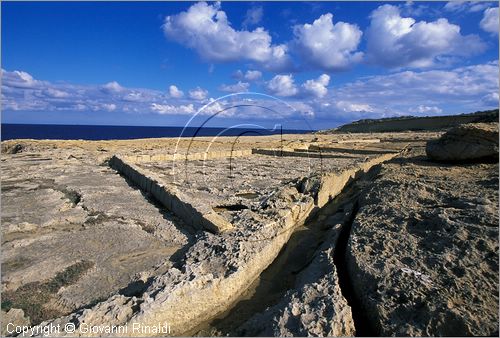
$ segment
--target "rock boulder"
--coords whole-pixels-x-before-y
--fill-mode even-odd
[[[439,139],[427,142],[426,150],[427,156],[431,159],[438,161],[463,161],[486,160],[493,160],[498,159],[499,134],[498,123],[474,123],[461,125],[453,128],[447,132]]]

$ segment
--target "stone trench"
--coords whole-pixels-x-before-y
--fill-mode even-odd
[[[463,318],[452,318],[457,327],[449,327],[450,316],[456,316],[454,308],[442,309],[431,301],[424,311],[445,314],[441,319],[413,318],[403,297],[421,297],[433,293],[437,278],[424,266],[385,256],[386,265],[364,265],[358,259],[373,250],[386,254],[377,241],[376,222],[383,222],[378,212],[371,211],[374,220],[367,219],[367,208],[378,208],[383,198],[377,195],[392,185],[382,177],[396,177],[404,187],[408,183],[398,176],[401,165],[418,161],[415,171],[424,179],[429,179],[421,168],[430,165],[424,160],[420,160],[423,147],[421,142],[408,147],[406,143],[355,148],[344,145],[335,147],[309,146],[310,153],[303,149],[251,149],[234,154],[221,152],[210,155],[190,154],[183,165],[172,165],[172,157],[114,155],[106,160],[106,165],[121,175],[128,185],[140,190],[148,202],[173,214],[193,239],[178,253],[180,258],[157,273],[141,275],[123,291],[64,316],[42,322],[40,326],[74,324],[78,327],[87,323],[98,326],[142,324],[152,326],[168,322],[170,335],[185,336],[373,336],[377,335],[494,334],[496,329],[488,326],[481,330],[475,318],[484,311],[479,308]],[[416,290],[405,296],[400,294],[394,303],[372,303],[380,292],[397,293],[400,280]],[[496,234],[490,226],[480,230],[492,238],[498,234],[498,216]],[[385,280],[382,273],[369,274],[380,267],[393,279]],[[448,215],[449,219],[469,219],[471,215]],[[412,198],[425,193],[412,186]],[[372,236],[375,242],[358,246],[361,241]],[[130,332],[126,335],[147,336],[150,332]],[[479,165],[487,178],[492,168]],[[499,248],[491,248],[482,244],[487,255]],[[420,209],[415,209],[406,217],[411,220]],[[487,264],[498,270],[498,259]],[[444,186],[437,193],[444,194],[451,186]],[[403,197],[391,191],[388,196],[399,199]],[[480,293],[479,298],[484,302],[492,300]],[[436,170],[450,170],[445,166],[435,165]],[[489,197],[488,203],[499,198],[497,194]],[[65,193],[71,197],[78,198],[78,194]]]
[[[187,335],[202,334],[208,330],[213,334],[231,334],[246,335],[258,328],[253,317],[262,311],[267,314],[281,310],[305,295],[315,295],[298,302],[305,312],[311,312],[309,303],[321,298],[324,303],[323,320],[330,321],[319,328],[291,329],[293,334],[315,333],[319,335],[355,335],[355,329],[350,307],[341,290],[335,265],[335,249],[341,230],[349,220],[353,211],[353,204],[348,198],[340,197],[345,189],[380,163],[396,156],[397,152],[358,157],[346,156],[345,164],[339,166],[338,158],[329,166],[323,161],[320,173],[314,172],[309,176],[294,177],[295,173],[277,189],[270,190],[267,197],[259,200],[248,199],[244,208],[221,208],[220,194],[216,192],[207,198],[199,199],[197,195],[177,189],[174,183],[184,188],[185,182],[173,182],[164,177],[165,167],[140,164],[126,161],[115,156],[110,159],[109,165],[156,202],[171,211],[185,223],[198,231],[193,245],[188,249],[182,262],[165,273],[143,283],[143,287],[132,296],[116,295],[94,306],[40,325],[91,322],[95,325],[126,325],[136,322],[152,325],[168,321],[174,335]],[[243,159],[240,165],[277,161],[274,155],[253,155],[250,163]],[[314,288],[315,281],[306,280],[315,275],[322,283],[320,294]],[[224,198],[225,205],[242,205],[240,197],[238,203],[231,203],[231,199]],[[286,155],[279,159],[291,160],[296,163],[297,159]],[[286,293],[288,302],[279,300]],[[310,325],[316,321],[312,320],[299,326]],[[303,256],[301,248],[306,248],[308,253]],[[198,189],[195,181],[190,186]],[[239,315],[243,307],[245,314]]]

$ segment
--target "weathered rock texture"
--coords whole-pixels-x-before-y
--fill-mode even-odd
[[[33,148],[28,152],[2,156],[2,203],[1,207],[2,237],[2,303],[7,308],[19,306],[22,299],[13,300],[17,294],[41,293],[37,300],[23,302],[25,313],[35,325],[42,320],[67,313],[109,297],[119,292],[130,293],[139,277],[146,279],[164,272],[175,262],[175,253],[188,246],[191,235],[181,221],[173,215],[149,202],[140,191],[132,187],[111,168],[96,164],[90,156],[82,156],[82,159],[68,158],[68,153],[61,154],[56,151],[33,152]],[[82,261],[91,263],[92,267],[75,275],[71,283],[56,290],[44,287],[59,274],[63,273],[70,267]]]
[[[302,274],[298,287],[287,294],[281,303],[254,317],[237,331],[239,335],[252,336],[353,336],[355,332],[354,325],[350,309],[341,293],[336,270],[333,261],[333,255],[334,249],[330,247],[320,252],[311,266],[307,271],[308,275]]]
[[[498,248],[498,200],[498,164],[477,164],[449,165],[430,162],[423,156],[423,151],[417,149],[404,158],[397,159],[382,165],[382,169],[374,183],[369,187],[360,202],[360,208],[354,220],[348,244],[347,263],[356,296],[362,307],[362,311],[368,315],[373,334],[405,336],[477,336],[498,335]]]
[[[498,123],[478,123],[474,124],[467,124],[454,127],[437,140],[427,142],[426,153],[429,158],[440,161],[458,161],[487,160],[498,160],[498,154],[499,136]]]
[[[18,326],[30,326],[30,319],[26,318],[23,310],[14,308],[12,308],[8,311],[1,310],[1,317],[0,321],[1,325],[0,336],[8,336],[10,331],[11,333],[13,329],[11,326],[7,327],[7,324],[11,323],[13,327]]]
[[[424,141],[439,135],[401,133],[396,135],[291,135],[284,141],[277,136],[233,139],[159,140],[111,142],[43,141],[22,141],[22,152],[2,156],[2,288],[12,295],[26,293],[31,289],[50,291],[39,305],[46,310],[43,325],[56,324],[129,325],[133,323],[152,325],[168,322],[173,335],[190,334],[230,309],[273,262],[305,219],[320,211],[351,182],[377,164],[392,158],[410,142],[423,154]],[[492,332],[493,311],[498,301],[490,287],[499,283],[491,272],[498,269],[498,243],[490,239],[498,235],[498,177],[491,164],[448,167],[410,157],[383,167],[382,175],[360,203],[360,211],[355,220],[348,254],[350,271],[358,298],[370,315],[370,322],[381,334],[479,334]],[[293,286],[280,293],[282,299],[249,320],[240,328],[259,335],[350,335],[354,333],[351,309],[340,290],[339,271],[334,264],[338,223],[325,215],[332,229],[307,266],[299,269]],[[165,161],[177,156],[176,148],[186,161]],[[6,142],[1,148],[11,150],[12,144]],[[475,291],[474,282],[486,291]],[[71,277],[61,281],[69,270]]]
[[[231,335],[244,336],[354,336],[355,330],[351,312],[340,290],[338,277],[334,259],[337,242],[340,232],[345,223],[350,217],[352,209],[345,213],[338,213],[321,222],[322,216],[314,221],[320,223],[320,227],[329,229],[323,237],[324,241],[315,253],[311,262],[298,274],[294,289],[289,290],[277,304],[255,315],[235,330]]]
[[[232,217],[235,230],[217,235],[205,233],[197,237],[196,243],[187,251],[184,263],[179,269],[173,267],[163,275],[154,279],[142,295],[133,313],[122,322],[112,321],[116,325],[137,322],[155,326],[160,322],[167,322],[171,325],[173,334],[181,334],[208,320],[218,313],[224,312],[276,257],[294,229],[313,209],[321,191],[323,199],[332,198],[341,191],[341,185],[346,183],[359,172],[363,171],[387,158],[382,156],[347,169],[341,174],[340,183],[331,185],[320,184],[301,193],[297,188],[299,182],[293,181],[285,184],[267,196],[259,208],[252,211],[248,208],[233,213]],[[332,284],[332,291],[338,298],[335,309],[329,307],[330,315],[349,316],[347,304],[342,299],[338,287]],[[82,312],[60,320],[80,323],[85,321],[90,312]],[[348,334],[353,329],[341,319],[342,326],[333,328],[329,332]],[[109,300],[92,309],[92,318],[100,317],[94,311],[107,311],[104,305]],[[103,319],[95,325],[108,323],[109,319],[103,312]],[[326,278],[333,279],[337,278],[334,272]],[[323,182],[322,175],[313,181]],[[191,201],[191,206],[201,202]],[[135,179],[140,179],[137,171]],[[189,176],[192,181],[197,177]],[[328,282],[324,281],[325,288]]]

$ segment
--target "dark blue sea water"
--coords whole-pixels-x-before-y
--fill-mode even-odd
[[[70,140],[75,139],[92,140],[133,139],[142,138],[177,137],[181,134],[183,127],[116,126],[69,125],[27,124],[5,124],[1,123],[1,140],[20,139],[53,139]],[[222,135],[227,136],[236,136],[243,135],[248,136],[282,134],[300,134],[312,132],[309,130],[288,130],[252,129],[232,128],[225,131]],[[222,132],[225,128],[203,128],[189,127],[183,133],[182,137],[203,136],[215,136]]]

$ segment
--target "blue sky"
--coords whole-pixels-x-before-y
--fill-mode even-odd
[[[433,115],[462,113],[498,107],[498,2],[198,2],[4,2],[2,9],[2,123],[102,124],[119,125],[184,125],[195,115],[194,123],[199,123],[222,110],[210,123],[219,126],[228,126],[240,123],[256,123],[268,126],[278,123],[290,128],[327,128],[358,119],[406,115]]]

